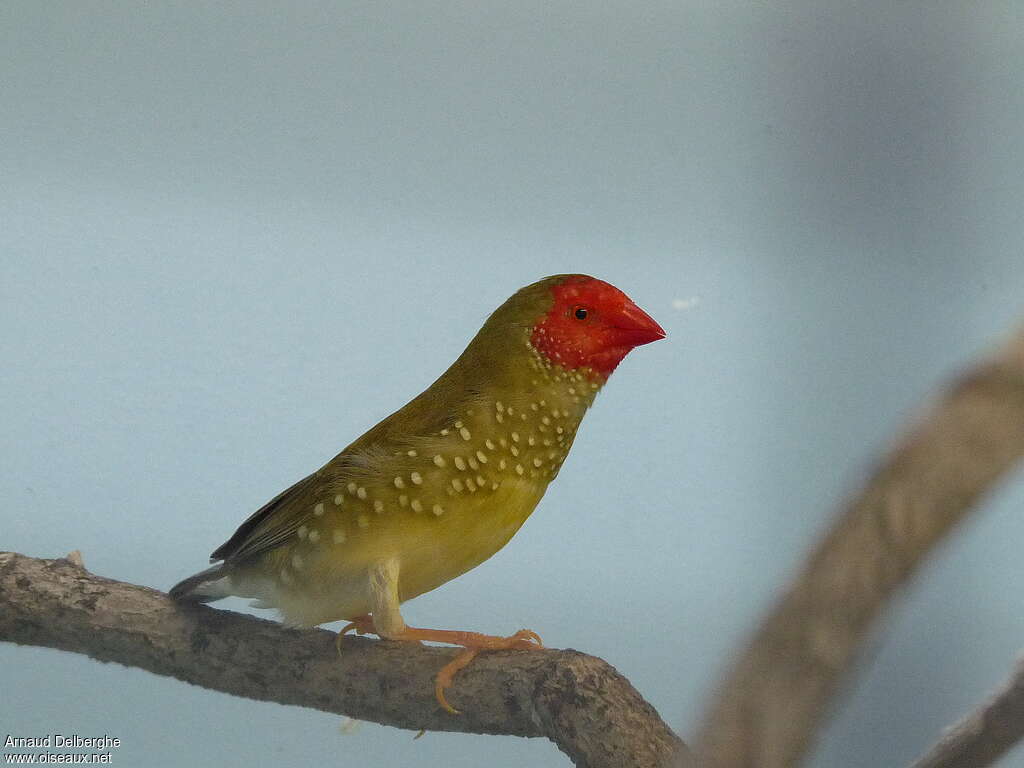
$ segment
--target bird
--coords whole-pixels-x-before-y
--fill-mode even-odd
[[[504,547],[532,513],[567,457],[583,418],[613,371],[633,348],[664,338],[666,331],[616,286],[585,274],[548,276],[519,290],[492,313],[455,362],[423,392],[363,434],[322,467],[289,487],[251,515],[209,558],[214,565],[176,584],[168,594],[181,603],[204,603],[230,596],[253,598],[255,607],[276,608],[287,626],[309,627],[334,621],[348,621],[338,638],[350,631],[390,640],[439,642],[460,646],[463,650],[436,675],[434,693],[440,707],[457,714],[445,696],[455,674],[483,650],[543,648],[539,635],[526,628],[506,637],[465,631],[416,628],[404,624],[399,605],[474,568]]]

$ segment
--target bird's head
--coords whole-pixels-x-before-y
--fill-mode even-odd
[[[571,370],[586,368],[605,379],[633,348],[665,337],[665,330],[620,290],[607,282],[585,275],[560,275],[541,281],[530,288],[541,286],[549,293],[550,306],[533,327],[530,339],[532,346],[550,363]]]

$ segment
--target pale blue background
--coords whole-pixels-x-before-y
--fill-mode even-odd
[[[519,286],[554,272],[585,271],[619,284],[666,327],[669,339],[634,352],[601,395],[564,470],[533,518],[505,550],[472,573],[406,606],[412,624],[502,632],[529,625],[554,646],[582,648],[614,663],[685,737],[691,734],[713,680],[843,499],[936,386],[1000,338],[1024,315],[1023,36],[1019,2],[423,2],[159,3],[5,1],[0,7],[0,547],[51,558],[79,548],[95,573],[163,588],[197,568],[247,514],[423,388],[456,356],[489,311]],[[234,698],[65,653],[0,645],[0,734],[106,733],[124,740],[116,765],[563,766],[567,761],[546,741],[406,732],[369,725],[342,736],[335,716]],[[911,758],[1004,677],[1024,641],[1022,557],[1024,477],[1016,475],[937,556],[879,633],[872,662],[825,735],[814,766],[897,765]]]

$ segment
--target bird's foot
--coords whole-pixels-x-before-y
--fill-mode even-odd
[[[543,648],[541,638],[533,630],[523,629],[508,637],[488,635],[465,631],[424,629],[406,626],[402,631],[388,638],[398,640],[439,642],[463,647],[463,651],[438,672],[435,682],[435,696],[439,704],[452,715],[460,712],[450,705],[445,696],[445,690],[451,686],[455,675],[472,661],[481,650],[501,650],[514,649],[525,650]]]
[[[354,618],[339,631],[336,638],[336,649],[340,657],[341,653],[341,645],[342,639],[349,631],[355,631],[357,635],[372,633],[376,634],[373,621],[371,615],[362,615]]]

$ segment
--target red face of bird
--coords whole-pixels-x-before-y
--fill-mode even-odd
[[[588,366],[601,377],[606,378],[633,348],[666,337],[664,330],[620,290],[605,281],[582,275],[573,275],[551,287],[554,303],[534,329],[531,340],[535,348],[551,362],[571,370]]]

